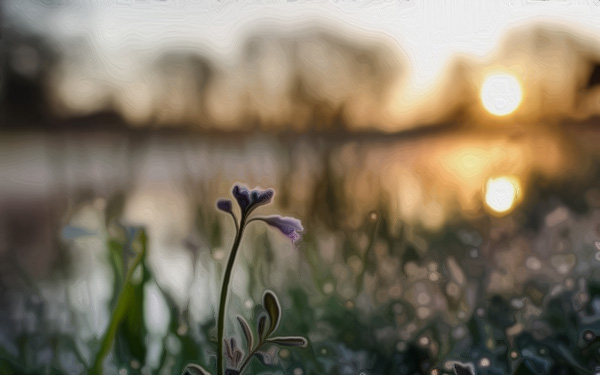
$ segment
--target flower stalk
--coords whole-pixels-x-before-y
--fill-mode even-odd
[[[219,199],[216,204],[218,209],[231,215],[234,221],[236,232],[235,238],[229,255],[224,274],[221,288],[217,322],[217,375],[226,375],[226,369],[224,355],[226,347],[230,357],[236,359],[233,366],[237,367],[242,356],[242,352],[236,349],[232,339],[226,342],[224,333],[225,329],[225,317],[229,291],[233,270],[245,228],[248,224],[254,221],[261,221],[276,228],[294,242],[301,238],[302,226],[299,220],[293,218],[277,216],[257,217],[250,217],[251,213],[258,207],[270,203],[274,193],[273,189],[249,191],[246,187],[235,185],[231,192],[238,204],[240,211],[240,217],[239,222],[234,212],[231,200],[225,199]],[[259,335],[260,343],[255,348],[249,347],[248,354],[238,370],[233,370],[235,374],[241,374],[252,357],[258,354],[258,350],[266,342],[267,338],[275,329],[279,320],[280,310],[276,297],[271,292],[265,293],[264,302],[268,306],[270,329],[265,332],[260,331],[259,323]],[[298,346],[297,343],[305,343],[304,338],[293,338],[293,346]],[[283,345],[291,345],[287,340],[282,341],[273,341],[273,343]],[[250,334],[246,322],[243,328],[246,328],[245,335]],[[247,336],[249,346],[252,340]],[[263,317],[263,324],[267,318]],[[237,357],[233,355],[236,351]]]
[[[224,335],[225,313],[230,282],[233,268],[238,250],[245,227],[245,217],[241,217],[239,227],[236,220],[236,226],[237,232],[229,257],[226,267],[221,289],[218,315],[217,332],[217,374],[224,374],[224,362],[223,358],[224,344]]]

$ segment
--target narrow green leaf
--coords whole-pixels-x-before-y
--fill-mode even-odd
[[[258,328],[259,342],[263,342],[264,338],[265,340],[266,328],[266,321],[267,317],[266,315],[262,315],[259,317],[258,324]]]
[[[263,305],[269,315],[270,321],[270,326],[267,332],[267,336],[272,333],[276,329],[280,319],[281,315],[281,311],[279,303],[274,293],[270,291],[266,291],[263,296]]]
[[[143,230],[140,235],[140,240],[142,251],[137,255],[128,271],[125,279],[123,288],[120,293],[110,319],[108,327],[103,335],[100,347],[93,360],[91,368],[89,370],[89,374],[103,374],[103,363],[104,359],[108,354],[112,348],[118,328],[127,316],[132,302],[135,302],[135,290],[136,286],[132,282],[134,272],[138,266],[146,267],[143,264],[147,248],[147,238]],[[143,282],[137,285],[137,289],[142,292],[137,294],[143,298],[143,290],[141,287]],[[148,272],[142,271],[143,277],[148,278]],[[143,326],[143,321],[139,322]]]
[[[231,343],[229,339],[224,339],[224,344],[226,351],[226,356],[231,360],[233,360],[233,352],[231,347]]]
[[[242,351],[239,349],[235,349],[235,350],[233,354],[233,365],[234,367],[238,367],[244,355]]]
[[[182,374],[183,375],[212,375],[202,367],[198,365],[194,364],[188,364],[185,368]]]
[[[251,351],[253,348],[253,337],[252,333],[248,324],[244,319],[243,317],[239,316],[238,315],[237,319],[242,329],[244,335],[246,339],[248,351]]]
[[[308,341],[304,338],[302,337],[298,337],[292,336],[294,337],[275,337],[268,340],[267,341],[267,342],[276,344],[284,346],[299,347],[304,348],[308,345]]]

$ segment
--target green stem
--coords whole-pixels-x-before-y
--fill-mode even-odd
[[[247,356],[242,364],[239,369],[239,373],[240,375],[244,372],[243,371],[248,364],[250,360],[262,346],[264,344],[264,340],[263,342],[260,342]]]
[[[134,287],[131,281],[134,271],[143,260],[146,252],[146,236],[144,232],[140,233],[141,246],[141,250],[134,260],[132,265],[129,269],[120,294],[110,319],[109,325],[103,337],[100,349],[96,355],[93,365],[89,373],[93,375],[99,375],[103,374],[103,363],[104,359],[111,349],[117,329],[129,308],[130,296],[133,292]]]
[[[223,354],[225,315],[227,299],[232,272],[239,246],[245,226],[245,217],[243,214],[240,222],[239,229],[237,232],[228,260],[221,288],[220,299],[218,314],[218,322],[217,329],[218,327],[217,346],[217,375],[224,375],[224,371]]]

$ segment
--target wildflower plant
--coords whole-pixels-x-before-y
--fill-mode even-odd
[[[270,355],[262,350],[268,345],[275,345],[306,348],[308,342],[305,338],[296,336],[282,337],[273,336],[281,319],[281,307],[275,294],[268,290],[263,293],[261,313],[257,314],[255,323],[257,335],[256,339],[248,322],[241,316],[236,317],[245,339],[245,350],[239,347],[234,337],[228,338],[224,337],[227,300],[233,269],[243,234],[246,226],[253,222],[263,222],[277,229],[294,243],[300,239],[303,228],[300,221],[294,218],[276,215],[270,216],[251,216],[255,209],[259,207],[270,203],[275,193],[272,189],[260,190],[249,190],[245,187],[240,185],[234,185],[232,193],[239,208],[239,220],[234,212],[232,200],[226,199],[220,199],[215,203],[218,209],[232,216],[235,225],[236,233],[230,254],[227,263],[221,287],[217,326],[217,375],[240,375],[254,356],[265,365],[273,364]],[[196,375],[197,374],[206,375],[210,373],[196,364],[189,364],[184,370],[184,374]]]

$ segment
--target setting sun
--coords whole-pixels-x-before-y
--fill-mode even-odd
[[[521,85],[515,77],[509,74],[503,73],[497,73],[487,77],[484,81],[482,85],[480,94],[482,103],[485,109],[490,113],[497,116],[505,116],[515,111],[520,104],[522,99],[522,92]]]
[[[497,178],[490,178],[487,182],[485,192],[485,204],[494,212],[500,214],[508,213],[514,206],[520,194],[520,186],[518,180],[513,177],[499,177]]]

